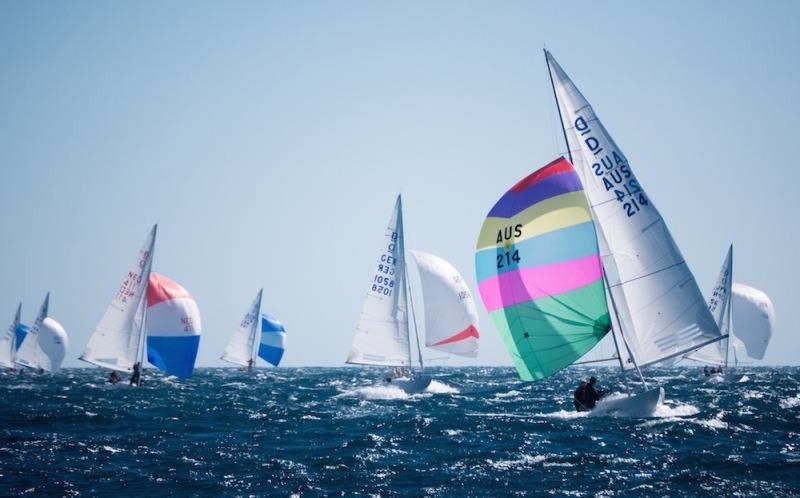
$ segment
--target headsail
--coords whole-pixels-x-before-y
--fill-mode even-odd
[[[719,339],[720,333],[694,278],[661,216],[635,176],[629,162],[610,136],[590,105],[549,52],[545,52],[570,157],[582,181],[596,223],[603,263],[608,283],[625,338],[639,367],[662,361],[673,356],[682,355]],[[623,368],[634,368],[633,361],[623,361]],[[620,352],[624,354],[627,348],[620,344]]]
[[[347,363],[370,365],[399,366],[409,366],[411,362],[409,332],[402,216],[402,203],[399,195],[394,210],[386,230],[382,251],[376,263],[375,272],[365,299],[360,319],[355,332]]]
[[[43,368],[47,366],[46,358],[39,344],[39,331],[48,314],[49,306],[49,292],[48,292],[40,308],[39,312],[35,321],[30,328],[22,344],[17,352],[15,362],[23,366],[36,369]]]
[[[720,330],[721,334],[725,335],[729,334],[730,327],[731,307],[732,269],[732,245],[731,245],[719,274],[716,284],[708,302],[708,307]],[[687,358],[693,360],[714,365],[723,366],[727,364],[728,347],[729,339],[727,338],[704,347],[690,354]]]
[[[522,380],[535,380],[549,376],[571,364],[596,345],[608,332],[610,325],[597,240],[589,206],[578,176],[570,163],[563,157],[533,173],[513,186],[492,208],[481,230],[477,245],[476,272],[482,300],[502,338]]]
[[[258,352],[258,356],[267,362],[277,367],[281,360],[285,350],[287,336],[284,325],[274,317],[264,313],[261,316],[261,335]]]
[[[14,320],[0,340],[0,367],[5,368],[15,368],[15,364],[14,359],[16,354],[17,330],[20,324],[21,316],[21,303],[19,303],[15,315]]]
[[[243,366],[248,366],[252,360],[253,364],[256,354],[255,347],[263,289],[260,289],[245,315],[242,319],[239,325],[234,331],[232,336],[221,357],[221,359],[227,362]]]
[[[771,337],[775,322],[775,310],[770,298],[762,291],[740,283],[733,283],[732,290],[732,311],[733,331],[736,338],[744,344],[748,356],[755,359],[763,359],[768,344]]]
[[[163,371],[181,378],[188,378],[192,375],[198,350],[202,325],[198,307],[195,301],[187,290],[171,279],[153,271],[150,275],[147,296],[146,328],[147,332],[147,359],[153,365]]]
[[[157,225],[154,225],[140,250],[135,262],[128,272],[79,359],[99,366],[120,371],[132,371],[133,365],[139,361],[140,347],[143,339],[141,327],[137,323],[150,275],[157,229]]]
[[[466,282],[454,266],[445,260],[432,254],[410,250],[418,266],[422,286],[425,314],[426,346],[453,354],[470,357],[477,357],[479,345],[478,318],[476,306]]]

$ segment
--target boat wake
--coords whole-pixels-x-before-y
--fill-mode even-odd
[[[434,394],[460,394],[458,389],[436,380],[432,380],[429,386],[422,393],[409,394],[400,387],[396,385],[382,383],[367,386],[344,392],[335,397],[357,397],[370,400],[386,400],[413,399]]]

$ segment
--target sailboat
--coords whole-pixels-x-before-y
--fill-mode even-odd
[[[260,289],[239,325],[234,331],[221,357],[222,360],[236,365],[244,366],[250,372],[255,365],[258,356],[277,368],[281,360],[286,346],[287,335],[284,325],[277,319],[265,313],[260,313],[263,289]],[[256,340],[260,332],[260,339]]]
[[[621,368],[625,371],[635,370],[647,390],[647,385],[640,369],[673,357],[677,357],[728,337],[721,334],[690,270],[661,215],[635,175],[629,162],[595,113],[592,107],[549,52],[545,49],[545,56],[569,157],[579,176],[589,202],[598,237],[607,299],[611,306],[611,327]]]
[[[775,314],[772,302],[764,292],[746,285],[733,282],[733,245],[729,249],[708,303],[709,308],[723,334],[731,334],[728,338],[690,353],[685,358],[723,369],[728,367],[730,353],[733,349],[734,361],[738,364],[737,350],[744,349],[749,357],[755,359],[763,359],[774,326]],[[732,326],[736,317],[736,327]]]
[[[55,372],[59,370],[65,356],[68,340],[66,332],[61,324],[48,316],[49,308],[49,293],[48,293],[33,324],[27,331],[16,353],[11,353],[13,362],[19,365],[40,371]],[[14,322],[4,337],[3,346],[3,355],[10,351],[11,344],[16,343],[16,333],[20,329],[19,314],[21,310],[20,304]],[[11,340],[13,326],[15,338]]]
[[[383,249],[378,258],[370,287],[365,298],[360,319],[356,328],[347,362],[351,364],[408,368],[412,367],[412,348],[409,324],[409,313],[414,326],[419,370],[398,378],[387,377],[387,381],[410,394],[422,392],[430,385],[432,378],[424,373],[424,363],[409,284],[405,252],[401,198],[399,194],[384,236]],[[411,251],[418,264],[425,305],[427,346],[454,354],[472,357],[477,355],[479,335],[477,314],[474,303],[464,280],[454,267],[439,257],[418,251]]]
[[[154,366],[180,377],[191,375],[197,352],[201,325],[197,306],[189,293],[179,285],[167,278],[151,272],[158,225],[154,225],[144,242],[134,263],[126,275],[91,337],[80,359],[97,366],[120,372],[141,372],[145,354]]]
[[[16,367],[15,358],[18,347],[18,333],[21,323],[21,309],[22,303],[19,303],[13,320],[6,332],[0,340],[0,368],[14,370]]]

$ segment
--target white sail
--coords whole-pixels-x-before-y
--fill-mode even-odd
[[[729,334],[730,327],[731,305],[732,271],[732,246],[730,246],[716,283],[708,302],[708,307],[723,336]],[[713,365],[723,366],[727,364],[728,348],[729,339],[726,338],[715,343],[710,344],[690,354],[687,358],[696,361]]]
[[[755,359],[763,359],[768,344],[771,337],[775,322],[775,314],[774,307],[769,297],[762,291],[740,283],[733,283],[732,290],[731,310],[732,318],[732,330],[737,339],[743,343],[748,356]]]
[[[46,371],[54,372],[59,370],[64,359],[68,345],[68,336],[62,325],[54,319],[47,317],[43,321],[38,331],[38,341],[41,352],[38,363],[38,367]]]
[[[375,267],[375,272],[365,299],[360,319],[356,328],[347,362],[366,365],[409,366],[411,362],[409,334],[407,297],[401,198],[398,196],[394,210],[386,230],[382,250]]]
[[[425,317],[426,346],[453,354],[470,357],[476,357],[479,349],[478,313],[468,286],[456,268],[445,260],[432,254],[412,250],[411,253],[415,258],[419,271],[423,294]]]
[[[256,347],[256,336],[258,332],[258,327],[263,289],[260,289],[240,324],[234,331],[231,338],[224,351],[221,359],[227,362],[244,366],[248,366],[251,361],[255,363]]]
[[[142,346],[142,327],[143,301],[145,297],[152,265],[154,247],[158,225],[154,225],[140,250],[135,262],[126,275],[112,301],[106,310],[89,341],[80,359],[99,366],[120,371],[132,371],[134,365],[138,360]]]
[[[649,365],[693,350],[719,339],[720,334],[694,278],[661,216],[635,176],[626,158],[606,130],[587,101],[550,54],[546,53],[549,68],[571,160],[579,174],[592,208],[607,280],[625,339],[639,366]],[[634,368],[633,361],[623,361],[623,369]],[[624,344],[619,344],[621,354],[626,349]]]
[[[47,364],[44,352],[42,350],[39,343],[39,331],[48,314],[49,304],[49,292],[48,292],[41,306],[36,319],[29,329],[16,355],[15,362],[20,365],[35,369],[44,368]]]
[[[15,364],[17,331],[17,327],[19,326],[21,319],[21,303],[19,303],[14,319],[7,331],[0,340],[0,367],[5,368],[15,368]]]

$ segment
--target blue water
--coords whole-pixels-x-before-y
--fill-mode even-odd
[[[521,383],[511,368],[431,368],[434,379],[429,392],[411,397],[391,387],[373,387],[378,371],[352,368],[284,368],[260,371],[252,376],[230,369],[199,369],[191,380],[180,381],[146,370],[143,388],[104,384],[101,370],[67,370],[55,376],[0,374],[0,495],[44,495],[229,496],[270,495],[491,496],[521,494],[568,496],[651,496],[656,495],[799,496],[800,487],[800,368],[739,368],[722,383],[709,383],[692,368],[649,371],[651,381],[665,386],[668,402],[653,419],[620,419],[580,415],[570,411],[569,394],[580,377],[596,373],[604,385],[621,388],[616,370],[569,370],[539,383]]]

